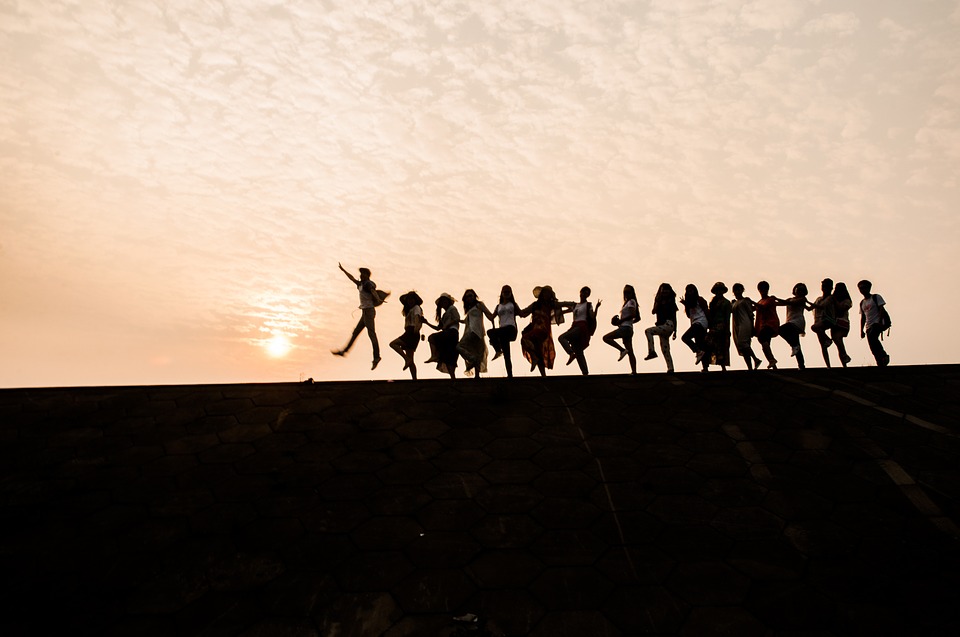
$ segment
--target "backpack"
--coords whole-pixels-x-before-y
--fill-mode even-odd
[[[880,331],[882,332],[887,331],[889,336],[889,331],[892,325],[892,322],[888,313],[884,305],[877,304],[877,294],[873,294],[873,301],[877,308],[880,318]]]

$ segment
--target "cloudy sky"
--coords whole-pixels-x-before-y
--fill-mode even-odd
[[[751,293],[763,277],[781,297],[799,280],[815,291],[825,275],[854,284],[869,277],[886,300],[896,326],[887,346],[895,363],[960,363],[960,343],[947,327],[960,313],[960,295],[943,285],[959,278],[960,6],[956,0],[526,0],[519,2],[311,0],[293,1],[4,0],[0,13],[0,386],[229,382],[405,377],[385,343],[403,331],[398,301],[387,302],[377,320],[385,361],[372,375],[366,336],[346,360],[333,357],[359,317],[356,291],[336,267],[370,267],[379,286],[397,294],[416,288],[426,300],[472,287],[492,306],[502,283],[512,284],[525,305],[535,284],[550,284],[570,300],[585,283],[604,301],[601,326],[617,310],[624,282],[637,286],[646,326],[656,285],[742,281]],[[587,353],[594,372],[625,371],[599,338]],[[866,343],[853,336],[849,346],[854,366],[872,363]],[[810,334],[803,342],[809,364],[820,364],[816,340]],[[676,342],[677,369],[693,369],[692,355]],[[641,364],[641,371],[662,371],[662,360]],[[789,350],[781,341],[774,349],[783,362]]]

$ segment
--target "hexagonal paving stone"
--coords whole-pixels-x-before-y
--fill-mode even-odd
[[[580,447],[550,447],[537,452],[533,459],[533,461],[546,470],[560,471],[561,470],[580,469],[594,461],[592,457]]]
[[[383,550],[400,549],[416,540],[422,532],[422,528],[413,520],[405,516],[384,516],[370,519],[351,532],[351,537],[359,548],[366,550]]]
[[[614,585],[596,569],[592,567],[550,567],[545,570],[531,586],[531,590],[540,602],[549,610],[596,610],[604,605],[609,595],[614,589]]]
[[[583,472],[584,471],[545,471],[535,479],[533,485],[539,492],[547,496],[562,497],[585,497],[593,491],[597,484],[597,480]]]
[[[544,530],[527,515],[489,515],[474,527],[473,532],[475,538],[485,546],[493,548],[521,548],[529,546]]]
[[[450,429],[443,421],[436,419],[421,419],[408,422],[395,429],[397,433],[405,438],[416,439],[434,439],[440,437]]]
[[[721,509],[710,524],[735,539],[754,539],[779,537],[785,525],[783,520],[761,507],[734,507]]]
[[[393,462],[377,472],[377,476],[385,484],[421,484],[439,473],[436,467],[427,460],[405,460]]]
[[[555,566],[584,566],[594,564],[606,551],[609,544],[592,531],[585,529],[546,529],[538,538],[536,542],[530,549],[545,564]]]
[[[481,477],[473,473],[441,473],[424,483],[424,487],[431,496],[438,499],[450,499],[467,498],[472,499],[486,487],[488,483]]]
[[[622,634],[600,611],[553,611],[545,614],[531,633],[532,637],[582,637],[588,635],[592,637],[618,637]]]
[[[541,492],[528,485],[507,485],[492,485],[481,490],[476,496],[476,500],[488,513],[495,514],[525,513],[533,509],[543,498]]]
[[[399,438],[393,431],[372,430],[374,431],[361,431],[347,438],[344,442],[351,451],[380,451],[391,448],[398,442]]]
[[[548,497],[537,506],[531,513],[535,520],[546,529],[571,529],[588,527],[603,513],[597,507],[586,501],[573,498],[558,498]]]
[[[762,637],[768,634],[764,624],[746,610],[733,607],[721,607],[717,608],[697,608],[693,610],[684,624],[680,634],[685,637],[718,637],[725,636],[750,637]]]
[[[544,568],[543,564],[525,551],[511,550],[487,550],[477,556],[466,569],[479,587],[484,588],[501,589],[505,588],[512,589],[523,588],[537,577]]]
[[[483,549],[471,534],[463,531],[435,531],[427,530],[417,539],[405,548],[405,552],[411,561],[419,567],[433,569],[465,566]]]
[[[489,482],[493,484],[516,483],[526,483],[531,481],[543,471],[540,467],[531,461],[523,459],[495,459],[483,467],[480,471],[481,475]]]
[[[490,433],[499,438],[526,437],[533,435],[540,429],[541,425],[536,421],[528,417],[520,416],[510,416],[499,418],[493,421],[487,428]]]
[[[517,635],[527,635],[545,613],[541,604],[525,590],[480,590],[465,604],[465,608],[473,609],[476,614],[486,621],[486,627],[492,634]]]
[[[438,454],[431,459],[432,463],[439,469],[446,472],[458,472],[477,471],[490,462],[492,458],[480,449],[448,449]]]
[[[337,580],[344,591],[358,592],[387,590],[415,571],[414,567],[403,553],[396,551],[377,551],[375,552],[362,552],[352,556],[341,563],[336,570]]]
[[[473,500],[463,499],[455,499],[453,500],[437,500],[420,509],[417,514],[417,519],[425,530],[468,530],[486,514]]]
[[[669,524],[705,524],[711,521],[717,513],[718,507],[699,496],[691,495],[661,495],[647,508],[648,512]]]
[[[500,459],[520,459],[530,458],[541,449],[540,445],[533,440],[528,438],[500,438],[492,441],[484,447],[484,451],[493,458]]]
[[[750,586],[750,579],[726,564],[718,561],[704,561],[706,562],[680,563],[667,581],[668,588],[691,605],[700,606],[735,605],[741,603],[745,597]]]
[[[382,592],[365,592],[359,594],[341,596],[329,607],[322,610],[315,618],[315,622],[322,635],[334,635],[345,637],[363,637],[367,635],[379,635],[384,633],[403,616],[403,612],[390,594]]]
[[[626,634],[675,634],[683,623],[688,611],[687,605],[662,586],[629,586],[615,589],[604,607],[604,615]]]
[[[447,569],[417,571],[394,587],[392,592],[400,605],[408,613],[449,613],[456,609],[472,595],[476,589],[469,577],[460,570]]]

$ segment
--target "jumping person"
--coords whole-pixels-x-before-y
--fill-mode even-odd
[[[436,324],[432,324],[424,320],[425,324],[438,332],[427,338],[431,349],[431,355],[427,363],[435,362],[437,370],[447,374],[454,380],[459,355],[457,349],[459,334],[460,315],[455,305],[455,300],[449,293],[443,293],[436,301]]]
[[[417,369],[414,359],[414,355],[421,339],[421,330],[423,321],[422,300],[414,290],[398,297],[403,307],[402,311],[404,318],[404,333],[388,345],[404,359],[403,371],[409,369],[413,380],[417,380]]]
[[[359,268],[359,280],[346,270],[338,263],[340,269],[358,288],[362,315],[347,344],[343,349],[331,351],[334,355],[343,357],[347,354],[362,331],[366,329],[372,345],[373,355],[372,370],[376,368],[381,359],[378,340],[375,329],[376,306],[381,304],[386,295],[381,296],[376,289],[376,284],[370,280],[371,272],[366,268]]]
[[[685,289],[685,293],[681,300],[686,315],[690,321],[690,326],[680,338],[696,355],[695,362],[700,364],[705,355],[704,342],[709,325],[707,317],[708,306],[706,301],[699,294],[697,287],[693,284],[688,284]]]
[[[780,299],[775,300],[777,306],[786,306],[786,320],[780,328],[780,335],[791,347],[791,356],[796,358],[800,369],[805,369],[804,358],[799,338],[805,334],[805,320],[804,313],[807,303],[806,298],[808,290],[805,284],[797,282],[792,291],[793,296],[789,299],[784,300]]]
[[[592,290],[586,286],[580,289],[580,301],[572,307],[573,319],[571,328],[558,337],[558,341],[569,356],[567,366],[576,360],[583,375],[588,375],[588,368],[584,354],[584,350],[589,346],[591,337],[595,331],[597,314],[603,301],[598,301],[596,308],[588,300]]]
[[[491,313],[481,302],[481,308],[492,323],[496,315],[499,326],[487,331],[487,335],[494,350],[493,360],[503,356],[507,377],[513,377],[510,343],[516,340],[518,333],[516,318],[520,315],[521,309],[515,301],[511,286],[503,285],[501,291],[498,304]]]
[[[740,283],[736,283],[731,287],[735,298],[732,305],[733,340],[739,354],[744,358],[748,370],[758,369],[761,361],[753,352],[751,343],[754,333],[754,302],[749,298],[743,296],[744,286]]]
[[[776,369],[778,360],[772,355],[771,342],[773,338],[779,335],[780,321],[777,311],[777,299],[769,294],[769,282],[761,281],[756,285],[761,299],[753,306],[756,312],[755,333],[768,363],[767,369]]]
[[[636,359],[632,342],[634,330],[633,325],[640,320],[637,297],[633,286],[625,285],[623,289],[623,304],[619,315],[612,317],[611,323],[618,328],[603,336],[603,341],[619,351],[619,361],[628,356],[631,374],[636,374]],[[616,339],[620,339],[624,345],[616,344]]]
[[[486,373],[487,369],[487,349],[484,337],[483,311],[484,307],[477,297],[476,292],[472,289],[467,289],[462,296],[465,329],[456,349],[465,362],[465,374],[475,373],[475,378],[479,380],[481,372]]]
[[[881,333],[889,327],[889,320],[884,307],[886,302],[880,295],[872,293],[872,283],[867,280],[863,280],[858,283],[858,288],[864,298],[860,301],[860,332],[861,338],[867,338],[871,352],[874,356],[878,366],[885,367],[890,363],[890,357],[884,350],[881,340]]]
[[[669,283],[662,283],[659,287],[654,300],[652,312],[655,316],[655,325],[646,329],[645,334],[648,347],[648,353],[644,360],[652,360],[658,356],[654,348],[654,336],[659,336],[661,350],[667,366],[667,373],[673,373],[674,369],[669,340],[671,336],[675,341],[677,334],[677,318],[678,308],[676,302],[676,294]]]

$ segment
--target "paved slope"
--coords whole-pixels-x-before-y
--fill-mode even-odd
[[[71,634],[334,635],[587,635],[960,634],[956,605],[960,591],[960,554],[956,540],[960,486],[960,366],[498,380],[14,390],[0,391],[0,547],[5,607],[0,623],[3,634],[39,634],[68,626]],[[467,631],[450,618],[469,612],[479,615],[478,630]]]

